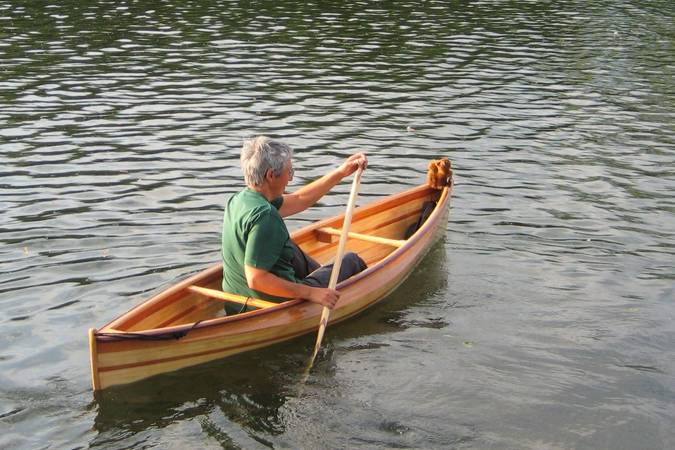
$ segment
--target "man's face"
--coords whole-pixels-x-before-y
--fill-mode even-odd
[[[272,171],[272,175],[269,180],[270,186],[275,194],[279,196],[283,195],[288,184],[293,178],[294,170],[292,166],[292,162],[288,161],[282,170],[281,174],[277,177]]]

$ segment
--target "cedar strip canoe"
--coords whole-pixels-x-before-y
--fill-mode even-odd
[[[258,299],[249,299],[247,307],[256,309],[229,316],[223,316],[223,302],[245,303],[247,298],[221,292],[222,264],[217,264],[161,292],[98,330],[89,329],[90,360],[93,389],[97,390],[141,380],[156,375],[203,363],[288,340],[318,329],[322,306],[299,298],[277,304]],[[424,184],[355,209],[346,250],[356,252],[369,264],[366,270],[338,284],[341,297],[330,317],[330,323],[336,323],[359,313],[385,297],[401,284],[434,243],[445,233],[452,185],[437,190]],[[292,233],[291,237],[304,251],[323,264],[334,258],[344,214],[314,223]],[[424,202],[436,202],[432,213],[419,229],[406,240],[406,230],[418,221]]]

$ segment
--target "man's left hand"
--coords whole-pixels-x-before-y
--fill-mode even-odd
[[[341,168],[344,177],[348,176],[355,172],[360,166],[364,171],[366,168],[368,163],[367,156],[363,153],[352,154],[342,165]]]

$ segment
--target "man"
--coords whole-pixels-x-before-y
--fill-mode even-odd
[[[339,298],[339,291],[327,288],[332,265],[322,267],[302,252],[291,240],[283,218],[305,210],[316,202],[341,180],[355,172],[358,168],[367,166],[367,157],[361,153],[352,155],[341,165],[321,178],[288,195],[283,192],[293,177],[292,151],[289,145],[260,136],[245,142],[241,151],[240,160],[247,187],[228,200],[224,212],[222,239],[223,279],[222,288],[226,292],[273,301],[281,301],[291,298],[303,298],[332,309]],[[338,280],[343,280],[365,269],[367,264],[355,253],[348,253],[344,255]]]

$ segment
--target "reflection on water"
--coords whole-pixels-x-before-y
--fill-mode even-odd
[[[675,190],[673,123],[675,54],[672,30],[675,4],[671,0],[568,2],[320,2],[203,0],[198,2],[100,0],[48,2],[0,1],[0,397],[0,448],[130,447],[347,447],[674,448],[672,320]],[[85,329],[105,323],[170,283],[217,261],[222,203],[242,186],[237,157],[241,140],[259,132],[284,139],[295,148],[296,187],[316,178],[354,150],[368,151],[371,163],[362,183],[362,198],[373,199],[421,182],[428,160],[444,155],[454,160],[456,185],[447,240],[404,287],[375,309],[330,331],[329,345],[304,397],[293,393],[298,363],[312,339],[294,341],[282,347],[287,357],[268,352],[189,372],[192,385],[170,377],[91,402]],[[290,228],[343,211],[350,185],[343,182],[310,211],[289,221]],[[226,386],[233,373],[242,386]]]
[[[97,414],[94,426],[100,433],[122,428],[131,431],[140,431],[147,428],[164,427],[176,421],[206,415],[217,408],[230,420],[254,432],[265,434],[277,434],[283,431],[283,423],[280,417],[280,409],[286,401],[286,385],[289,381],[287,373],[295,370],[290,358],[280,358],[277,350],[257,352],[253,356],[237,357],[194,369],[183,370],[173,374],[156,377],[152,380],[119,387],[97,393],[95,398]],[[276,362],[269,362],[270,357]]]

